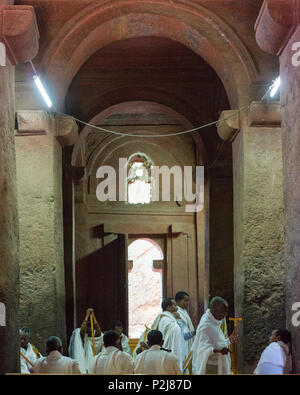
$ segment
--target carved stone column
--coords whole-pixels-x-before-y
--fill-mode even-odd
[[[294,359],[294,371],[300,374],[300,342],[299,329],[300,321],[291,319],[295,313],[294,309],[300,301],[300,180],[300,140],[299,136],[300,124],[300,2],[296,0],[269,0],[264,2],[258,19],[256,23],[256,39],[259,45],[264,51],[278,56],[280,63],[282,123],[283,137],[283,174],[285,230],[285,253],[286,275],[286,306],[287,326],[292,334],[292,343]]]
[[[235,316],[244,319],[239,326],[240,339],[238,347],[239,373],[252,373],[259,356],[274,327],[280,327],[285,324],[284,297],[285,288],[284,279],[283,244],[283,204],[282,181],[282,156],[280,118],[278,119],[279,103],[270,105],[258,102],[252,102],[249,109],[239,112],[239,122],[232,126],[233,146],[234,232],[234,276]],[[228,124],[224,125],[220,121],[218,131],[220,135],[220,128],[228,128]]]
[[[62,150],[61,143],[73,144],[77,133],[76,124],[72,119],[58,116],[42,111],[18,111],[17,116],[18,129],[15,136],[17,157],[17,185],[19,209],[20,239],[20,289],[21,293],[20,314],[20,319],[25,326],[31,325],[34,337],[33,341],[43,353],[45,349],[45,339],[51,334],[55,334],[65,341],[66,337],[65,302],[65,282],[63,220],[62,178]]]
[[[16,174],[14,132],[14,66],[18,63],[25,62],[33,58],[38,50],[38,34],[33,7],[29,6],[12,6],[0,1],[0,39],[2,56],[0,71],[0,187],[0,301],[5,307],[5,325],[0,326],[0,348],[1,352],[0,365],[0,373],[18,372],[20,363],[19,348],[19,325],[18,320],[19,298],[19,273],[18,250],[18,219],[16,189]]]

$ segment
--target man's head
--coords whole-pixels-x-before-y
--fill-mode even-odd
[[[20,329],[20,344],[21,348],[27,349],[28,345],[30,341],[31,336],[31,332],[29,328],[25,327],[24,327]]]
[[[190,299],[188,294],[187,293],[183,291],[178,291],[175,296],[175,300],[178,306],[179,306],[184,309],[188,309],[187,308],[189,304]]]
[[[163,342],[163,336],[161,332],[157,330],[152,330],[148,333],[147,338],[147,339],[149,347],[153,347],[151,346],[156,345],[162,346]]]
[[[112,330],[113,330],[117,332],[119,336],[123,333],[123,326],[121,321],[117,320],[116,320],[114,321],[113,321],[111,326]]]
[[[62,353],[62,342],[60,338],[55,336],[52,336],[48,338],[46,342],[46,350],[47,354],[49,354],[53,351],[60,351],[58,352]]]
[[[167,311],[171,313],[173,313],[177,311],[177,305],[175,300],[171,298],[164,298],[162,302],[161,307],[163,311]]]
[[[119,348],[119,343],[120,335],[114,330],[109,330],[104,333],[103,338],[104,346],[107,347],[113,346]]]
[[[210,309],[211,313],[215,318],[217,320],[221,320],[226,317],[228,310],[228,305],[227,301],[220,297],[216,296],[217,297],[213,297],[210,302]]]
[[[285,329],[275,329],[272,333],[269,339],[269,343],[281,341],[286,344],[290,343],[291,341],[291,335],[289,331]]]

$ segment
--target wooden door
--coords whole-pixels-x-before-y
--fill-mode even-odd
[[[93,307],[97,319],[103,331],[111,329],[111,322],[115,320],[122,320],[124,331],[126,332],[128,327],[127,308],[127,248],[125,235],[118,235],[117,239],[106,245],[88,256],[80,262],[80,267],[78,271],[79,278],[77,278],[79,299],[77,304],[79,317],[78,320],[79,327],[84,317],[85,311],[88,307]]]

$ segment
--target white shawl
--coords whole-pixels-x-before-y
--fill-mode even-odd
[[[20,351],[33,365],[37,360],[38,359],[36,354],[33,349],[32,345],[29,342],[27,348],[28,349],[21,348]],[[31,373],[33,368],[20,354],[20,361],[21,373]]]
[[[92,374],[101,374],[106,375],[110,374],[112,375],[129,374],[133,374],[134,366],[132,358],[126,353],[120,350],[113,346],[110,346],[106,348],[99,354],[94,358],[94,362],[91,371]]]
[[[214,353],[213,350],[216,349],[229,348],[229,339],[226,339],[224,334],[221,328],[222,320],[216,320],[208,308],[201,319],[198,326],[192,348],[193,354],[192,364],[193,374],[206,374],[206,364],[218,366],[218,374],[230,374],[230,367],[231,365],[230,354],[224,355],[218,353]]]
[[[129,339],[123,332],[121,335],[121,340],[122,348],[123,352],[124,352],[131,356],[131,350],[129,344]]]
[[[145,330],[141,335],[137,344],[133,351],[132,355],[133,357],[134,362],[139,354],[137,354],[137,351],[140,347],[141,342],[147,343],[147,335],[149,331],[150,330],[146,329]]]
[[[78,362],[68,357],[63,356],[59,351],[51,351],[48,356],[38,359],[34,366],[33,372],[41,374],[79,374],[81,373],[79,369]]]
[[[187,310],[182,308],[179,305],[177,311],[179,314],[181,318],[181,319],[188,329],[189,332],[194,332],[194,330],[195,330],[191,319]],[[189,352],[192,346],[194,339],[194,337],[186,341],[188,345],[188,352]]]
[[[184,339],[180,328],[173,314],[167,311],[165,311],[157,316],[151,327],[151,330],[158,330],[162,332],[164,340],[163,347],[171,350],[173,354],[177,357],[178,361],[179,361],[180,369],[182,369],[183,364],[186,357],[186,348],[184,343]]]
[[[182,372],[179,367],[179,363],[177,359],[174,354],[173,354],[160,349],[162,348],[158,345],[153,345],[149,350],[145,350],[137,356],[135,363],[135,374],[165,375],[182,374]]]
[[[84,339],[84,344],[82,343],[82,339],[80,335],[80,328],[78,328],[73,331],[70,341],[69,350],[69,356],[74,359],[78,361],[80,367],[81,373],[90,373],[93,365],[94,359],[92,344],[92,340],[86,333]],[[100,335],[102,336],[94,338],[95,342],[95,351],[97,355],[100,352],[103,346],[103,334]]]
[[[268,345],[263,352],[258,363],[256,368],[254,372],[256,374],[282,374],[291,372],[291,355],[289,351],[289,346],[281,341],[273,342]]]

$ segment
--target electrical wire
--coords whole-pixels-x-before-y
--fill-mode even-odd
[[[185,134],[192,133],[199,130],[215,125],[228,119],[234,116],[250,106],[249,104],[242,107],[226,117],[191,129],[178,132],[171,133],[165,134],[133,134],[115,131],[108,129],[103,128],[99,126],[91,124],[91,123],[83,121],[71,115],[61,113],[61,115],[67,116],[84,125],[95,129],[100,131],[125,137],[151,138],[162,137],[172,137]]]

